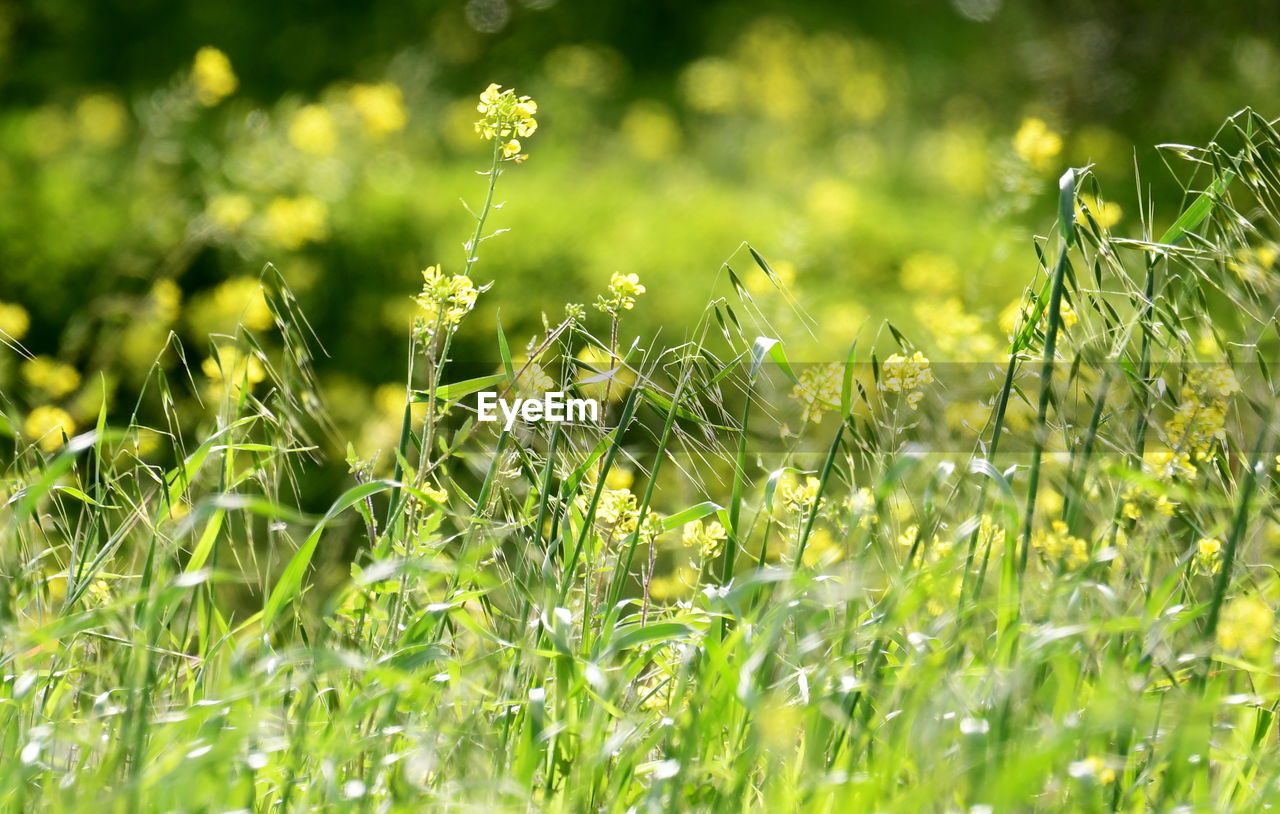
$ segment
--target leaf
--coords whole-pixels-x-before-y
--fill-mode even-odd
[[[670,531],[691,522],[696,521],[716,512],[724,512],[724,508],[718,504],[710,501],[706,501],[695,505],[669,516],[662,521],[663,531]]]
[[[847,355],[842,376],[842,381],[840,397],[840,406],[842,415],[846,420],[852,415],[852,386],[854,378],[854,363],[857,344],[856,338],[851,346]]]
[[[644,626],[623,626],[615,629],[615,635],[608,644],[604,653],[611,654],[654,642],[682,638],[693,633],[693,628],[683,623],[675,622],[661,622]]]
[[[508,379],[506,373],[500,373],[472,379],[461,382],[441,386],[436,389],[436,399],[442,401],[456,401],[470,394],[501,383]],[[429,391],[415,390],[412,393],[412,399],[415,404],[430,401]]]
[[[403,484],[387,480],[379,480],[357,485],[343,493],[317,523],[313,530],[286,566],[267,599],[262,612],[263,630],[269,630],[271,623],[281,610],[300,593],[303,577],[326,525],[338,515],[354,504],[380,492],[393,488],[406,488]]]
[[[1235,179],[1235,172],[1228,171],[1211,182],[1209,187],[1196,198],[1161,237],[1159,243],[1173,246],[1199,225],[1210,212],[1214,204],[1225,192],[1227,188]]]
[[[506,378],[512,382],[515,378],[515,373],[508,342],[503,329],[499,312],[496,322],[497,335],[500,354]]]
[[[766,356],[776,364],[793,383],[798,383],[798,378],[794,372],[786,356],[780,340],[768,337],[757,337],[752,347],[752,362],[750,372],[750,377],[753,381],[757,376]]]

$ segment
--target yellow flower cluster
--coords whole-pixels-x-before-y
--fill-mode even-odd
[[[1132,488],[1123,493],[1122,515],[1126,518],[1137,522],[1149,517],[1172,517],[1177,505],[1162,494],[1156,495],[1149,491],[1138,488]]]
[[[1023,121],[1013,140],[1014,151],[1025,162],[1038,170],[1046,169],[1054,157],[1060,153],[1063,145],[1061,136],[1050,129],[1046,122],[1039,118],[1029,117]]]
[[[879,387],[882,391],[906,393],[908,404],[914,411],[923,397],[922,387],[934,381],[929,360],[918,350],[909,358],[896,353],[887,358],[882,365],[880,371]]]
[[[700,520],[685,524],[682,536],[682,542],[686,547],[697,548],[704,559],[714,559],[722,552],[727,538],[727,531],[720,522],[713,520],[704,525]]]
[[[615,272],[611,275],[609,286],[608,297],[601,295],[597,298],[596,309],[615,317],[622,311],[633,309],[639,296],[645,293],[647,289],[640,281],[638,274],[632,273],[626,274]]]
[[[376,84],[357,84],[350,90],[350,102],[360,116],[366,132],[376,137],[403,129],[408,121],[401,89],[393,83],[385,82]]]
[[[820,487],[820,482],[816,477],[807,476],[802,484],[797,479],[788,479],[779,486],[780,497],[784,506],[790,511],[797,514],[808,513],[816,503]]]
[[[839,402],[843,372],[840,364],[829,364],[808,367],[799,374],[798,380],[790,395],[802,405],[802,421],[817,423],[821,421],[826,412]]]
[[[949,297],[940,301],[923,300],[913,308],[917,318],[933,335],[939,350],[952,361],[981,361],[993,358],[997,348],[995,339],[984,331],[985,321],[976,314],[967,311],[959,297]]]
[[[1197,544],[1197,548],[1194,560],[1195,572],[1203,574],[1217,574],[1221,569],[1223,543],[1217,538],[1202,538]]]
[[[1083,539],[1070,534],[1067,524],[1061,520],[1052,522],[1051,530],[1038,530],[1032,539],[1032,545],[1051,563],[1061,563],[1069,570],[1074,570],[1087,565],[1090,559],[1087,542]]]
[[[28,385],[38,389],[55,399],[65,396],[73,391],[79,386],[81,379],[80,374],[73,366],[47,356],[38,356],[24,362],[22,366],[22,377]]]
[[[213,107],[235,91],[238,85],[238,80],[225,53],[214,47],[207,46],[200,49],[196,54],[192,68],[191,79],[194,86],[197,100],[204,106]]]
[[[1198,473],[1196,465],[1213,457],[1217,443],[1226,439],[1225,424],[1228,406],[1227,399],[1241,390],[1232,369],[1221,366],[1207,370],[1196,369],[1189,373],[1181,390],[1181,401],[1164,428],[1171,453],[1165,467],[1165,474],[1170,477],[1180,474],[1190,478]]]
[[[41,449],[47,452],[54,452],[63,445],[63,436],[71,437],[75,431],[74,421],[66,411],[56,406],[44,405],[32,409],[25,420],[23,428],[26,435],[37,442]]]
[[[1272,638],[1276,615],[1264,601],[1253,597],[1239,597],[1225,603],[1216,633],[1217,642],[1222,649],[1229,651],[1238,651],[1246,656],[1255,657],[1261,654]]]
[[[517,96],[514,89],[502,90],[498,84],[491,84],[481,94],[477,109],[483,116],[474,125],[476,132],[486,140],[499,139],[503,141],[502,149],[504,157],[520,160],[524,157],[520,153],[521,145],[518,139],[531,137],[537,129],[537,122],[534,117],[537,112],[537,103],[528,96]]]
[[[598,524],[624,536],[636,531],[639,515],[637,497],[627,488],[622,489],[604,489],[597,505],[596,520]]]
[[[328,209],[324,202],[310,196],[302,196],[293,198],[276,198],[268,206],[266,213],[266,234],[269,239],[287,249],[298,249],[307,243],[324,240],[328,235]]]
[[[419,324],[426,335],[433,335],[440,326],[447,330],[457,326],[466,314],[473,309],[480,292],[466,275],[447,276],[442,273],[438,264],[422,271],[424,286],[416,301],[421,310]]]

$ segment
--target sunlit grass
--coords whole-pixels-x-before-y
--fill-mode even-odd
[[[1277,540],[1274,383],[1279,134],[1246,110],[1205,149],[1184,148],[1187,196],[1159,234],[1148,211],[1140,239],[1112,236],[1088,170],[1063,174],[1055,233],[1035,240],[1026,295],[1004,354],[987,364],[930,361],[889,321],[855,327],[825,359],[793,359],[765,301],[792,303],[778,271],[746,245],[729,256],[701,318],[653,337],[628,332],[653,292],[624,275],[517,341],[496,324],[490,359],[456,359],[451,339],[505,283],[486,291],[466,275],[488,248],[485,224],[501,174],[522,172],[498,125],[473,235],[459,261],[428,270],[409,337],[399,437],[375,455],[351,447],[342,495],[319,512],[302,485],[336,439],[313,370],[319,346],[282,275],[270,266],[260,280],[269,317],[216,336],[190,379],[156,363],[133,403],[104,404],[96,425],[71,438],[0,400],[0,432],[11,439],[3,475],[0,692],[0,799],[12,810],[765,810],[770,811],[1259,810],[1276,799],[1274,616],[1280,585],[1269,565]],[[485,426],[474,421],[474,391],[535,392],[553,387],[602,399],[600,423]],[[174,391],[198,390],[214,420],[179,415]]]

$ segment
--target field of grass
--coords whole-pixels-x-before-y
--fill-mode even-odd
[[[367,458],[352,446],[346,488],[324,513],[306,512],[308,474],[333,436],[314,368],[322,347],[344,339],[314,336],[283,274],[268,265],[260,279],[271,319],[210,337],[206,420],[194,427],[173,406],[195,387],[184,370],[157,364],[128,402],[104,403],[97,425],[68,438],[56,410],[27,412],[0,398],[0,530],[0,805],[15,811],[1025,811],[1262,811],[1280,798],[1274,608],[1279,604],[1275,367],[1279,301],[1280,135],[1265,118],[1243,110],[1205,147],[1165,147],[1186,194],[1181,201],[1137,201],[1141,238],[1109,233],[1100,182],[1086,167],[1062,174],[1053,231],[1028,240],[1026,293],[989,361],[932,362],[886,317],[852,325],[823,358],[792,358],[789,347],[814,347],[784,279],[755,248],[726,246],[715,293],[698,320],[637,337],[628,327],[654,293],[629,274],[601,281],[599,297],[547,316],[536,335],[508,336],[496,320],[489,358],[458,358],[451,340],[491,291],[468,277],[493,237],[518,254],[521,240],[485,225],[506,178],[521,173],[520,151],[537,151],[532,107],[515,96],[491,95],[482,117],[493,163],[478,176],[465,255],[427,270],[409,337],[399,440]],[[598,423],[518,424],[508,431],[475,421],[475,392],[531,395],[555,389],[598,398],[606,407]],[[108,421],[129,412],[165,422]]]

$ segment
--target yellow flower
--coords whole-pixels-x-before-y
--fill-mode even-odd
[[[802,404],[802,421],[816,423],[820,422],[826,412],[839,403],[843,374],[842,365],[832,364],[811,366],[804,369],[799,376],[790,396]]]
[[[820,482],[816,477],[807,476],[803,484],[799,483],[797,479],[789,478],[781,484],[779,492],[782,503],[790,511],[796,514],[807,514],[817,502]]]
[[[108,148],[118,145],[124,136],[127,118],[123,105],[112,95],[100,93],[94,93],[81,98],[76,105],[75,114],[77,126],[81,139],[92,146]]]
[[[1036,169],[1044,169],[1048,167],[1052,159],[1059,154],[1062,148],[1062,139],[1060,135],[1051,130],[1042,119],[1031,117],[1023,121],[1013,140],[1014,149],[1018,156]]]
[[[1052,563],[1062,563],[1067,570],[1074,570],[1088,564],[1090,560],[1087,542],[1081,538],[1071,535],[1066,523],[1062,521],[1053,521],[1051,531],[1038,530],[1032,539],[1032,546],[1041,552],[1045,559]]]
[[[1068,772],[1072,777],[1081,780],[1090,780],[1103,785],[1109,784],[1115,781],[1117,773],[1100,758],[1096,756],[1089,756],[1082,760],[1070,764]]]
[[[1198,573],[1215,574],[1221,570],[1222,560],[1222,542],[1215,538],[1204,538],[1198,541],[1194,562],[1195,569]]]
[[[416,300],[422,312],[417,323],[419,331],[428,336],[434,335],[439,326],[449,329],[457,326],[465,315],[473,309],[480,292],[474,285],[469,277],[462,275],[444,276],[437,265],[423,270],[424,286]]]
[[[360,116],[366,132],[374,136],[379,136],[404,129],[407,119],[401,88],[393,83],[386,82],[377,84],[357,84],[350,91],[350,102]]]
[[[333,153],[337,138],[332,115],[324,106],[316,104],[302,106],[294,115],[288,131],[289,140],[298,150],[318,156],[326,156]]]
[[[715,559],[723,550],[724,544],[727,538],[727,532],[721,523],[713,520],[704,525],[699,521],[694,521],[686,524],[682,536],[682,542],[687,547],[697,548],[704,559]]]
[[[1246,656],[1254,657],[1260,654],[1265,646],[1271,641],[1275,619],[1274,613],[1266,603],[1254,597],[1239,597],[1228,601],[1223,608],[1216,634],[1218,644],[1223,649],[1229,651],[1238,651]]]
[[[611,275],[609,287],[609,294],[607,298],[602,295],[598,297],[596,305],[597,309],[614,317],[618,316],[620,311],[633,309],[636,303],[636,298],[646,292],[646,287],[640,283],[638,274],[633,273],[626,274],[615,272]]]
[[[57,399],[69,394],[79,386],[81,378],[77,370],[72,366],[47,356],[38,356],[24,362],[22,366],[22,375],[27,384],[43,391],[51,397]]]
[[[502,90],[498,84],[490,84],[480,96],[477,110],[483,117],[474,123],[475,130],[485,140],[501,139],[505,141],[514,137],[527,138],[533,135],[537,128],[535,116],[537,112],[537,103],[528,96],[517,96],[513,89]]]
[[[266,233],[269,239],[287,249],[297,249],[309,242],[324,240],[328,235],[328,207],[321,201],[309,195],[295,198],[276,197],[269,205],[266,212]]]
[[[200,49],[196,54],[192,70],[191,77],[196,93],[197,100],[204,106],[213,107],[235,91],[238,85],[238,80],[225,53],[215,47],[207,46]]]
[[[64,435],[71,438],[75,431],[74,421],[67,412],[56,406],[46,405],[34,408],[28,415],[24,424],[24,433],[37,442],[43,451],[52,452],[62,447]]]
[[[425,484],[422,489],[425,495],[437,504],[443,505],[447,502],[448,496],[446,491],[440,488],[435,487],[430,484]]]
[[[253,212],[252,203],[247,196],[240,194],[219,194],[212,197],[209,201],[206,208],[206,214],[209,220],[227,232],[235,232],[249,220]]]
[[[26,334],[30,326],[30,319],[26,310],[19,304],[0,302],[0,337],[15,341],[21,340]]]
[[[922,387],[934,381],[929,360],[917,351],[909,358],[896,353],[887,358],[881,366],[880,373],[879,387],[882,391],[906,393],[908,404],[911,409],[917,409],[919,402],[923,398]]]

